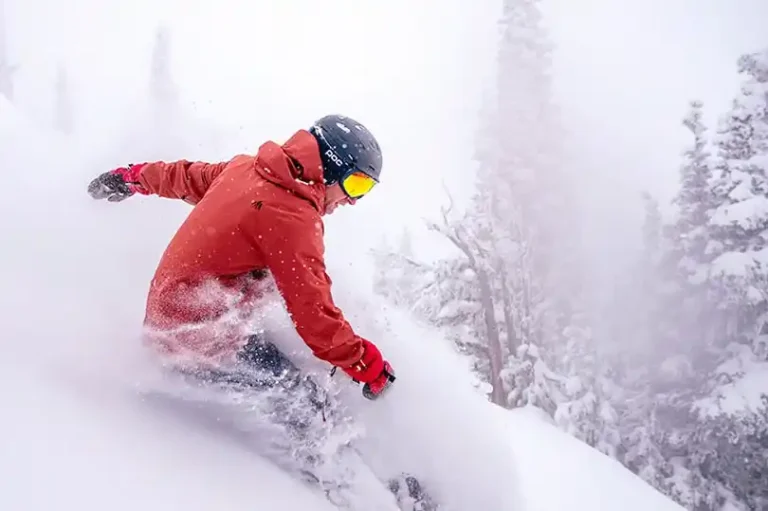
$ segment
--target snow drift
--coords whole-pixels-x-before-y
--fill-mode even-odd
[[[155,198],[134,198],[123,204],[94,203],[85,192],[88,180],[103,169],[93,167],[71,144],[28,124],[11,106],[0,100],[0,165],[6,178],[0,212],[4,249],[0,269],[3,333],[0,339],[0,395],[5,407],[0,428],[0,508],[19,510],[66,509],[282,509],[330,509],[329,503],[229,437],[154,410],[141,400],[136,389],[150,372],[137,343],[146,290],[157,258],[189,206]],[[471,385],[472,378],[463,360],[428,327],[416,325],[402,312],[383,310],[386,306],[360,289],[360,275],[348,266],[334,272],[343,262],[330,260],[336,298],[362,334],[378,340],[398,372],[398,381],[385,400],[367,403],[353,383],[339,383],[355,420],[366,432],[360,447],[378,472],[405,470],[417,474],[452,510],[671,510],[680,508],[613,461],[563,433],[528,411],[509,412],[492,406]],[[282,329],[281,343],[307,371],[322,375],[325,370],[303,351],[283,312],[277,311],[269,320]]]

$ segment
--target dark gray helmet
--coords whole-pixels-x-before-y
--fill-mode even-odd
[[[315,137],[319,145],[323,167],[325,183],[329,185],[337,182],[353,172],[360,171],[379,182],[382,165],[382,152],[377,140],[365,126],[351,118],[340,115],[328,115],[316,121],[309,130]]]

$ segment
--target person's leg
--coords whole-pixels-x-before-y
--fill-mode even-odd
[[[274,418],[289,427],[299,437],[304,436],[311,425],[319,420],[325,422],[330,403],[324,391],[313,381],[305,375],[273,344],[260,335],[253,335],[236,357],[241,365],[241,371],[237,374],[241,379],[241,384],[254,389],[277,389],[283,392],[274,394],[272,403],[275,407]]]
[[[318,463],[318,452],[331,426],[328,422],[330,404],[323,389],[303,375],[272,343],[265,341],[263,335],[252,335],[237,356],[235,363],[222,367],[173,367],[173,373],[181,377],[182,385],[180,396],[191,413],[198,413],[202,422],[216,421],[216,429],[229,433],[235,439],[242,442],[254,451],[291,472],[297,472],[309,479]]]
[[[323,415],[323,422],[328,420],[327,414],[332,416],[331,405],[319,387],[310,379],[302,376],[299,370],[271,343],[258,336],[252,336],[237,358],[254,372],[255,379],[250,385],[279,385],[287,390],[284,401],[275,403],[278,411],[278,419],[293,431],[293,439],[299,444],[304,443],[304,453],[317,464],[317,460],[313,458],[318,451],[323,450],[323,445],[316,443],[327,440],[326,435],[312,437],[311,426],[317,427],[317,415]],[[386,484],[390,492],[394,494],[402,510],[435,511],[437,507],[416,477],[408,474],[401,474],[400,476],[389,480]],[[320,482],[317,478],[322,476],[307,472],[304,474],[316,482]],[[299,405],[292,409],[284,404],[289,403],[295,407],[297,398]],[[331,485],[343,485],[343,481],[336,481]]]
[[[353,434],[344,430],[343,413],[339,413],[335,402],[327,397],[323,389],[305,375],[263,335],[252,335],[237,356],[237,365],[226,370],[197,370],[192,373],[194,382],[199,385],[220,387],[229,395],[238,395],[237,401],[248,404],[248,415],[255,420],[254,435],[263,437],[256,439],[264,454],[282,467],[292,471],[306,481],[323,489],[330,500],[338,505],[342,499],[346,488],[350,487],[362,462],[350,444]],[[403,510],[431,511],[437,508],[432,505],[420,484],[413,476],[405,475],[379,484],[395,495]],[[248,429],[247,423],[238,428]]]

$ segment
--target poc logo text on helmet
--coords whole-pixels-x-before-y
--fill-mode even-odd
[[[329,157],[337,166],[343,166],[344,164],[340,157],[331,149],[327,149],[324,154]]]

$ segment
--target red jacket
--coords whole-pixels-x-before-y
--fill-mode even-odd
[[[356,335],[332,300],[331,283],[324,265],[323,223],[325,188],[319,149],[314,138],[308,131],[300,130],[281,146],[273,142],[263,144],[255,156],[240,155],[227,162],[213,164],[186,161],[149,163],[141,169],[139,182],[146,192],[169,198],[181,199],[195,206],[165,250],[150,286],[145,321],[149,340],[166,351],[212,360],[230,357],[245,341],[237,321],[222,321],[230,314],[250,314],[252,307],[251,301],[259,289],[259,273],[271,272],[299,334],[316,357],[343,368],[358,362],[362,355],[362,339]]]

